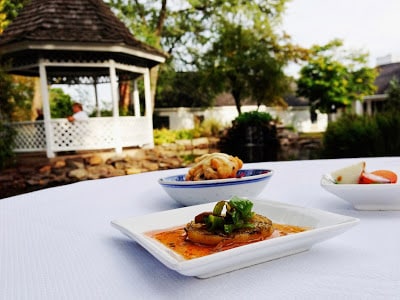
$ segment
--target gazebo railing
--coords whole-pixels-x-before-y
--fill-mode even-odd
[[[12,123],[12,127],[16,130],[17,134],[15,141],[14,152],[28,152],[43,151],[47,150],[47,145],[46,140],[51,142],[51,148],[52,152],[83,150],[95,150],[136,146],[153,145],[153,132],[151,119],[144,117],[121,117],[117,118],[111,117],[107,117],[91,118],[86,121],[76,121],[72,123],[65,119],[52,119],[50,125],[52,134],[51,138],[46,139],[45,126],[44,121],[26,122],[20,122]]]
[[[32,122],[26,121],[24,122],[15,122],[10,124],[12,128],[14,128],[17,133],[14,140],[15,144],[14,149],[15,152],[29,152],[46,151],[46,137],[44,123],[43,121],[38,121]]]

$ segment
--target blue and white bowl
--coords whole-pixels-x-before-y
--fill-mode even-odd
[[[264,188],[273,174],[273,170],[263,169],[242,169],[237,172],[237,177],[235,178],[209,180],[195,181],[185,181],[185,174],[184,174],[162,178],[158,180],[159,184],[162,186],[169,196],[182,205],[187,206],[196,205],[230,199],[233,196],[252,198],[258,196]]]

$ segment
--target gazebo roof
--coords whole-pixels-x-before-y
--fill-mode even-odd
[[[165,61],[167,56],[161,51],[147,45],[134,38],[124,24],[116,17],[108,6],[102,0],[33,0],[24,7],[14,21],[8,26],[0,37],[0,48],[1,60],[3,64],[11,59],[10,73],[28,76],[39,76],[39,70],[38,63],[40,59],[46,59],[51,61],[85,63],[83,62],[100,63],[112,59],[118,63],[140,67],[150,68]],[[91,68],[79,66],[72,67],[54,66],[47,69],[49,77],[68,77],[70,81],[79,76],[88,77],[99,77],[108,75],[109,69],[100,67]]]

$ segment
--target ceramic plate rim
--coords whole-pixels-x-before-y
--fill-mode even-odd
[[[327,180],[323,175],[320,182],[321,187],[342,200],[351,204],[355,209],[360,210],[378,211],[381,210],[400,210],[400,183],[388,184],[336,184]]]
[[[366,190],[371,189],[375,190],[380,189],[395,189],[400,187],[400,182],[394,183],[388,184],[390,183],[382,184],[339,184],[331,182],[328,180],[323,176],[322,175],[320,182],[321,186],[325,187],[326,186],[333,186],[338,189],[349,189],[354,190],[355,187]]]
[[[259,263],[307,250],[317,243],[330,238],[343,232],[358,223],[359,219],[308,207],[303,207],[267,200],[252,201],[256,212],[274,209],[278,215],[282,213],[283,218],[287,218],[288,212],[292,213],[291,217],[315,219],[316,222],[332,222],[332,224],[320,226],[312,230],[259,242],[224,251],[203,257],[189,260],[184,259],[157,241],[144,234],[153,230],[185,225],[195,214],[212,209],[216,202],[184,207],[135,217],[118,219],[111,221],[112,226],[135,241],[149,252],[157,259],[167,267],[184,275],[205,278],[232,271]],[[165,217],[166,225],[150,223],[155,217],[160,221],[160,216]],[[236,265],[232,263],[238,256],[243,260],[241,265]],[[278,249],[282,250],[278,253],[272,252]],[[150,224],[145,225],[146,221]]]
[[[180,176],[184,176],[187,174],[179,174],[161,178],[158,179],[159,184],[166,186],[206,186],[224,184],[230,183],[231,184],[239,184],[246,183],[263,180],[270,177],[274,174],[274,171],[270,169],[257,168],[253,169],[240,169],[243,171],[250,171],[254,170],[267,171],[266,173],[258,174],[259,175],[246,176],[238,178],[215,179],[211,180],[191,181],[182,181],[169,180],[167,179]]]

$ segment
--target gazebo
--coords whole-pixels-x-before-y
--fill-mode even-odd
[[[114,15],[109,7],[102,0],[33,0],[24,7],[16,18],[0,36],[0,46],[1,64],[7,67],[7,73],[40,78],[40,93],[42,98],[44,121],[12,123],[17,131],[15,152],[46,151],[48,157],[54,157],[56,152],[76,150],[114,149],[119,152],[125,147],[153,145],[152,105],[150,87],[150,69],[165,61],[166,54],[135,39],[123,23]],[[64,119],[52,119],[49,100],[49,85],[54,84],[79,84],[86,83],[95,85],[104,82],[110,82],[113,107],[112,117],[95,117],[85,121],[71,123]],[[119,116],[119,95],[118,82],[133,81],[133,98],[134,116]],[[143,79],[144,93],[144,103],[141,103],[137,81]]]

